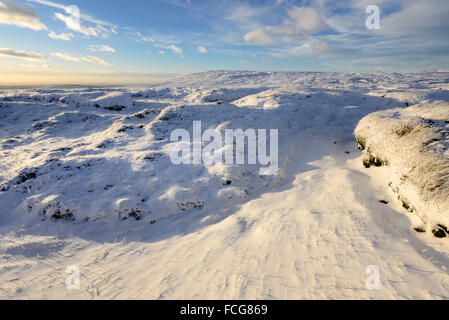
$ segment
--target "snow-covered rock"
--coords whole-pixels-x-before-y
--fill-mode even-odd
[[[387,165],[392,170],[390,185],[408,210],[417,214],[425,226],[430,230],[439,224],[449,226],[449,103],[440,103],[416,105],[406,108],[396,108],[371,114],[361,120],[356,128],[355,133],[359,146],[365,150],[366,157],[363,161],[367,167],[371,165]]]

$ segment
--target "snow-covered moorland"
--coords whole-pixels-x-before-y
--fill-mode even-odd
[[[432,235],[435,224],[449,225],[447,206],[447,122],[449,94],[449,72],[351,74],[319,73],[209,72],[187,76],[167,82],[140,87],[0,89],[0,298],[229,298],[233,299],[366,298],[449,298],[449,240]],[[193,121],[200,121],[204,129],[279,129],[279,170],[272,176],[259,175],[260,165],[173,165],[169,156],[174,144],[169,138],[174,129],[192,130]],[[77,266],[80,271],[80,290],[67,290],[65,283],[67,266]],[[380,288],[372,291],[366,284],[370,265],[378,267]],[[385,166],[365,168],[367,154]],[[354,131],[357,125],[356,135],[365,148],[365,155],[358,150]]]

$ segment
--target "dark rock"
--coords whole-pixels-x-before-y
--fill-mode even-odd
[[[155,161],[159,159],[163,156],[163,154],[159,152],[154,152],[144,157],[144,160],[147,160],[151,162]]]
[[[135,129],[131,126],[124,126],[118,130],[118,133],[123,133],[127,131],[128,130]]]
[[[449,234],[449,231],[447,227],[441,224],[438,224],[437,226],[442,229],[447,233]]]
[[[71,221],[75,220],[75,218],[72,212],[68,209],[63,213],[58,209],[56,209],[56,210],[51,217],[52,219],[57,220],[67,220]]]
[[[104,107],[104,109],[111,111],[120,111],[126,108],[125,106],[117,105],[115,106]]]
[[[136,208],[131,208],[133,209],[126,209],[122,212],[119,212],[119,218],[122,220],[126,220],[129,218],[133,218],[137,221],[139,221],[141,219],[142,215],[142,213],[140,209]]]
[[[439,228],[437,228],[432,230],[433,235],[438,238],[444,238],[446,237],[446,233],[443,229]]]
[[[363,166],[364,164],[365,168],[369,168],[372,166],[380,167],[387,164],[387,162],[380,159],[380,158],[369,155],[369,157],[364,159],[363,162]]]
[[[187,201],[183,202],[178,202],[177,205],[180,210],[185,211],[186,211],[190,209],[199,209],[203,208],[204,204],[205,204],[204,201]]]
[[[23,183],[29,180],[36,179],[37,175],[36,172],[22,172],[18,177],[17,184]]]

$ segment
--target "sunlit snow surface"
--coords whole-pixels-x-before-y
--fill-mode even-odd
[[[403,207],[403,202],[389,185],[397,176],[396,164],[366,169],[362,164],[364,155],[357,148],[353,131],[361,119],[377,111],[405,113],[404,108],[418,104],[427,106],[426,113],[434,114],[433,104],[444,114],[449,100],[449,73],[441,72],[384,74],[211,72],[188,76],[169,82],[145,86],[109,88],[0,89],[0,298],[133,298],[161,299],[192,298],[268,299],[367,298],[449,298],[449,238],[436,239],[430,231],[419,233],[413,230],[421,221]],[[201,121],[203,129],[279,129],[279,170],[275,176],[260,176],[258,165],[173,165],[169,156],[173,144],[169,139],[171,131],[181,128],[191,131],[193,121]],[[81,290],[66,290],[66,266],[78,265],[81,275]],[[381,288],[372,291],[366,288],[367,266],[379,266]],[[447,161],[447,139],[428,146]],[[439,208],[447,209],[448,201],[439,195]],[[432,195],[426,194],[420,208],[422,212]],[[425,213],[440,217],[442,212]]]

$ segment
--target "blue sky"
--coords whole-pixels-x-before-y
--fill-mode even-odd
[[[0,60],[1,84],[54,83],[137,83],[189,73],[221,69],[257,70],[370,72],[375,71],[410,71],[449,68],[449,2],[445,0],[349,0],[345,1],[325,0],[294,1],[288,0],[243,1],[161,0],[60,0],[56,1],[36,0],[0,0]],[[365,22],[368,16],[365,9],[370,5],[376,5],[380,10],[380,28],[373,30],[366,29]],[[76,6],[80,12],[79,25],[72,7]]]

